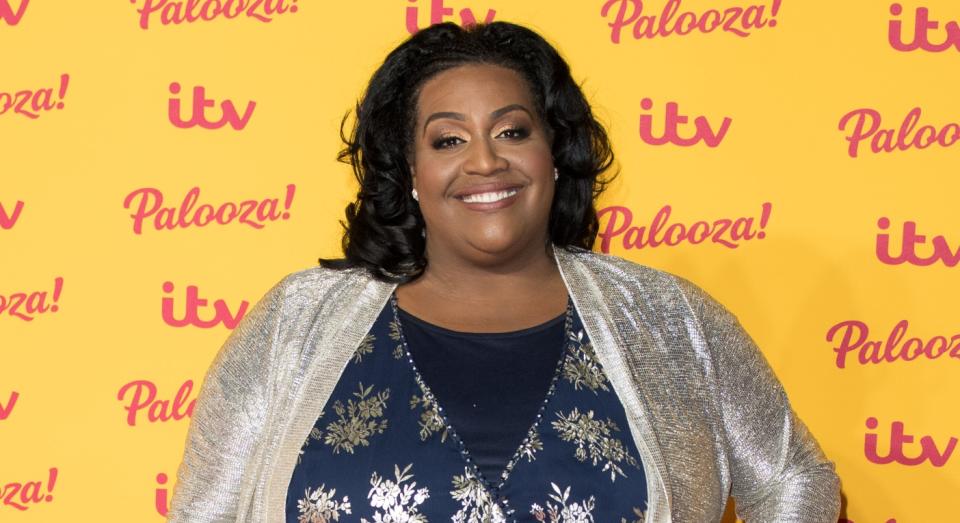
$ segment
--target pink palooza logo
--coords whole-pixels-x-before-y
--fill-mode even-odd
[[[177,206],[164,207],[165,195],[160,189],[147,187],[134,190],[125,197],[123,204],[125,209],[132,209],[133,232],[139,236],[147,226],[159,231],[218,225],[242,224],[257,229],[263,229],[268,223],[289,219],[296,190],[295,184],[288,184],[283,197],[248,199],[236,202],[227,202],[216,205],[204,203],[197,206],[200,196],[200,187],[194,187],[189,190]]]
[[[879,111],[868,108],[856,109],[843,116],[839,123],[839,130],[849,133],[845,138],[849,142],[848,155],[853,158],[857,158],[862,144],[868,144],[871,152],[876,153],[925,149],[934,145],[949,147],[960,141],[960,123],[951,122],[939,127],[927,124],[918,127],[921,121],[922,111],[920,107],[914,107],[896,128],[883,126],[883,119]]]
[[[15,0],[0,0],[0,20],[2,20],[11,26],[15,26],[19,24],[31,0],[20,0],[19,5],[15,10],[11,5],[11,1],[16,2]]]
[[[178,389],[174,396],[169,399],[158,398],[158,386],[150,380],[134,380],[122,386],[118,391],[117,399],[125,404],[123,408],[127,411],[126,421],[129,426],[136,426],[139,414],[144,414],[148,423],[152,423],[182,420],[191,416],[195,406],[196,399],[190,399],[195,383],[191,380],[186,380]]]
[[[20,395],[17,391],[12,391],[7,400],[5,404],[0,402],[0,421],[4,421],[8,419],[12,413],[14,408],[16,405]]]
[[[243,17],[266,23],[272,22],[277,16],[298,12],[297,0],[156,0],[129,0],[138,6],[136,10],[139,14],[139,26],[144,30],[149,29],[151,20],[158,18],[161,25],[175,25],[198,22],[207,22],[219,19],[235,19]]]
[[[53,493],[56,486],[59,472],[57,467],[53,467],[48,470],[46,481],[40,480],[24,481],[10,481],[2,484],[0,491],[0,498],[3,506],[10,507],[17,510],[25,511],[37,504],[53,502]]]
[[[887,363],[908,362],[920,359],[935,360],[945,357],[960,360],[960,333],[949,335],[936,335],[925,339],[917,336],[908,336],[909,321],[905,319],[899,321],[885,337],[871,337],[870,328],[867,323],[859,320],[845,320],[831,326],[826,335],[826,341],[835,345],[833,350],[836,354],[835,364],[838,369],[845,369],[851,356],[855,354],[856,358],[853,362],[862,366]]]
[[[242,116],[240,116],[232,101],[228,100],[220,102],[220,118],[216,120],[209,120],[207,114],[207,108],[216,108],[216,100],[206,98],[205,88],[201,86],[194,86],[192,95],[191,112],[189,119],[183,119],[181,113],[181,102],[179,98],[170,98],[168,102],[168,119],[176,128],[187,129],[198,126],[204,129],[211,130],[219,129],[229,124],[232,129],[239,131],[245,129],[256,106],[255,100],[248,102]],[[169,87],[170,94],[179,94],[182,86],[177,82],[172,82]]]
[[[738,248],[743,241],[765,238],[767,226],[772,212],[772,204],[768,202],[762,204],[759,217],[745,216],[734,218],[719,218],[711,220],[699,220],[689,225],[682,223],[669,223],[672,210],[671,205],[665,205],[658,210],[650,223],[636,226],[633,221],[633,213],[629,208],[622,206],[611,206],[603,208],[598,211],[600,247],[601,252],[609,253],[610,245],[615,239],[619,239],[624,249],[656,248],[662,245],[675,246],[685,243],[695,245],[708,241],[733,249]]]
[[[6,209],[1,201],[0,204],[0,229],[9,230],[13,228],[17,223],[23,210],[25,203],[19,200],[14,203],[12,210]]]
[[[167,325],[180,328],[190,326],[202,328],[213,328],[221,324],[229,329],[234,329],[246,313],[250,303],[244,299],[241,303],[234,314],[224,300],[220,299],[215,300],[212,306],[213,310],[212,319],[201,319],[201,309],[205,308],[209,310],[207,299],[199,297],[199,288],[195,285],[187,285],[186,294],[183,299],[182,316],[177,319],[175,311],[176,307],[175,298],[171,296],[164,296],[161,301],[161,315],[163,320]],[[164,294],[174,293],[175,287],[171,281],[165,281],[162,286]]]
[[[14,292],[8,295],[0,293],[0,315],[8,315],[26,321],[33,321],[38,315],[54,313],[59,310],[59,302],[63,289],[64,277],[55,277],[52,290]]]
[[[907,43],[903,39],[903,20],[895,18],[889,22],[888,31],[888,42],[893,49],[903,52],[922,50],[935,53],[946,51],[952,47],[960,52],[960,23],[953,21],[946,22],[943,29],[944,34],[938,37],[943,41],[937,42],[931,41],[931,33],[938,30],[940,25],[938,21],[931,19],[929,7],[917,7],[914,12],[913,35],[913,41]],[[890,13],[895,17],[906,16],[900,3],[893,3],[890,7]]]
[[[657,137],[655,129],[654,116],[650,114],[641,115],[639,121],[639,133],[642,141],[648,144],[657,146],[671,144],[686,147],[697,145],[701,142],[711,148],[719,146],[728,132],[732,119],[728,117],[724,118],[716,130],[705,116],[697,116],[693,122],[694,132],[681,133],[680,126],[688,124],[690,117],[680,114],[678,104],[674,102],[667,102],[665,108],[663,131],[661,135]],[[644,97],[641,101],[641,108],[645,111],[653,110],[653,100]],[[685,133],[689,136],[680,136]]]
[[[650,39],[674,35],[683,36],[694,32],[711,33],[718,30],[742,37],[747,37],[757,30],[776,27],[781,4],[781,0],[773,0],[768,4],[756,4],[745,7],[737,6],[707,9],[701,12],[682,10],[682,0],[668,0],[658,13],[653,9],[645,10],[644,0],[606,0],[601,8],[600,16],[612,20],[607,24],[611,29],[610,39],[612,43],[619,44],[625,28],[635,40]]]
[[[901,243],[900,252],[895,255],[891,252],[889,232],[877,233],[875,254],[878,260],[887,265],[894,265],[909,264],[924,267],[940,263],[947,267],[955,267],[960,261],[960,244],[955,248],[951,247],[947,239],[942,235],[937,235],[930,240],[930,247],[924,247],[930,254],[922,255],[917,253],[918,246],[922,247],[927,244],[927,235],[917,234],[917,223],[913,221],[907,221],[902,224]],[[891,223],[888,217],[881,217],[878,221],[878,226],[881,231],[888,231],[891,227]]]
[[[955,436],[947,439],[946,443],[939,445],[932,436],[924,436],[920,438],[919,449],[916,449],[915,436],[906,434],[904,422],[898,421],[893,421],[890,426],[889,447],[884,456],[880,454],[877,433],[867,432],[864,439],[864,454],[867,460],[873,463],[883,465],[895,463],[907,466],[917,466],[928,463],[934,467],[943,467],[950,459],[956,447],[958,440]],[[871,417],[866,419],[866,427],[872,431],[880,428],[877,418]],[[911,444],[914,448],[912,453],[904,447]]]
[[[64,99],[67,94],[70,78],[69,74],[63,73],[60,77],[59,84],[54,95],[54,88],[48,87],[35,89],[29,88],[17,90],[16,92],[0,92],[0,115],[10,114],[17,114],[32,119],[37,119],[44,113],[48,113],[54,110],[62,110],[65,106]]]
[[[414,34],[422,27],[420,21],[421,4],[430,4],[424,10],[428,12],[428,26],[446,21],[448,16],[453,16],[456,8],[445,5],[445,0],[408,0],[412,5],[407,6],[405,20],[407,33]],[[482,19],[478,19],[470,7],[460,9],[458,13],[460,25],[465,26],[473,25],[479,21],[486,23],[494,21],[496,13],[495,9],[487,9],[486,14]]]

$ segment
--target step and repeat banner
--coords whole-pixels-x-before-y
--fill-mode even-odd
[[[336,162],[340,123],[387,52],[416,30],[437,22],[514,21],[536,29],[561,50],[613,139],[620,175],[599,203],[601,230],[595,249],[676,273],[703,286],[741,319],[783,382],[795,408],[836,463],[843,486],[843,519],[857,523],[957,521],[960,516],[960,324],[956,321],[960,288],[960,101],[960,3],[950,0],[859,1],[793,0],[338,0],[0,0],[0,522],[164,521],[194,402],[207,367],[226,337],[268,288],[287,274],[338,254],[344,208],[357,192],[349,167]]]

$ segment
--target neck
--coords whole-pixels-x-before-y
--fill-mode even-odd
[[[555,286],[562,281],[553,254],[553,246],[539,247],[548,245],[545,238],[544,243],[492,262],[483,259],[488,256],[479,256],[479,261],[467,259],[447,250],[427,248],[428,264],[424,274],[413,283],[448,298],[477,302],[501,301],[510,297],[536,295],[536,291]]]
[[[398,305],[406,311],[427,321],[454,330],[473,332],[503,332],[517,330],[544,323],[562,313],[566,309],[568,292],[554,257],[552,246],[549,251],[546,244],[537,242],[534,248],[524,248],[522,254],[507,256],[502,254],[495,257],[498,263],[491,262],[494,256],[489,253],[482,253],[476,258],[454,256],[455,252],[449,252],[447,256],[428,249],[428,265],[423,275],[411,282],[400,286],[397,290]]]

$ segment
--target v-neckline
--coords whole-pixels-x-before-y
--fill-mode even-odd
[[[445,431],[457,447],[464,462],[472,475],[479,481],[493,502],[499,504],[504,501],[499,494],[511,476],[513,471],[526,453],[528,446],[535,437],[539,439],[540,429],[546,408],[555,395],[558,381],[562,378],[569,338],[572,332],[573,314],[574,307],[571,299],[568,295],[564,326],[564,336],[562,348],[544,399],[540,403],[540,407],[524,438],[500,473],[498,482],[494,483],[482,473],[457,431],[450,421],[445,411],[423,378],[412,356],[407,343],[399,316],[396,296],[394,292],[390,297],[390,303],[403,350],[418,386],[425,399],[433,403],[443,423]]]

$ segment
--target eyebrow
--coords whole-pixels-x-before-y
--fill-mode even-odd
[[[434,120],[445,118],[461,121],[467,120],[463,114],[454,112],[438,112],[430,115],[423,124],[423,132],[425,135],[425,131],[429,123]],[[528,109],[522,105],[518,104],[510,104],[494,111],[490,113],[491,118],[495,119],[515,110],[520,110],[525,112],[532,117],[532,115]]]

